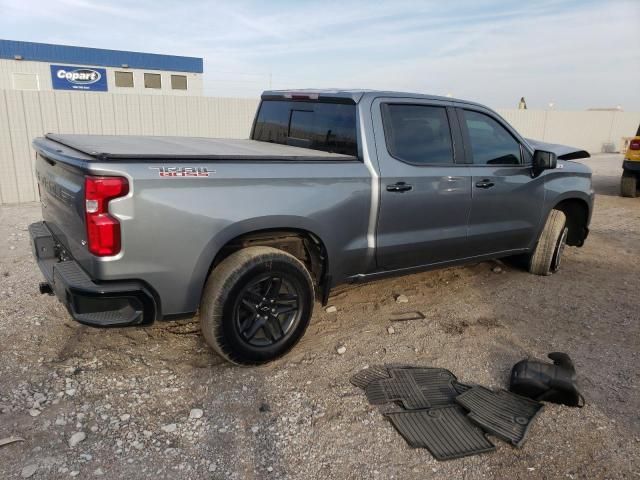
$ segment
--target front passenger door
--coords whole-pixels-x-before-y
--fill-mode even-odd
[[[544,197],[544,180],[542,176],[531,178],[531,155],[510,130],[492,112],[466,108],[458,108],[458,115],[465,140],[466,153],[471,156],[471,175],[472,203],[468,235],[469,249],[475,255],[522,251],[530,246],[538,230]]]

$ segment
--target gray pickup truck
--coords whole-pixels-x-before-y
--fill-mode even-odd
[[[36,167],[44,221],[30,225],[35,257],[47,281],[40,284],[41,293],[55,294],[78,322],[96,326],[137,325],[199,313],[205,341],[225,359],[240,364],[261,364],[284,354],[301,338],[310,320],[315,299],[326,305],[330,290],[336,285],[497,258],[519,256],[533,274],[547,275],[557,271],[564,245],[581,246],[587,237],[593,202],[591,172],[584,164],[568,161],[588,156],[584,151],[524,139],[497,113],[476,103],[426,95],[371,91],[265,91],[248,140],[137,136],[49,135],[35,139]]]

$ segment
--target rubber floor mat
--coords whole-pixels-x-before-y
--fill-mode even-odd
[[[457,382],[455,375],[446,369],[434,368],[423,368],[419,369],[413,369],[411,373],[415,380],[423,395],[432,406],[442,406],[454,404],[456,398],[460,392],[465,390],[466,386]]]
[[[405,408],[411,410],[431,407],[431,403],[426,399],[409,369],[396,369],[390,371],[391,378],[385,379],[375,380],[368,385],[365,390],[366,396],[370,404],[376,405],[394,402],[401,402]]]
[[[364,390],[369,384],[375,380],[386,379],[390,378],[390,374],[389,374],[386,366],[380,365],[373,365],[356,373],[350,378],[350,382],[355,386],[360,388]]]
[[[453,387],[456,391],[459,394],[463,393],[469,390],[469,389],[473,387],[470,385],[464,384],[457,381],[453,381]]]
[[[368,401],[372,404],[377,405],[393,402],[400,402],[406,409],[413,410],[454,404],[455,398],[459,393],[454,386],[455,377],[449,370],[433,368],[392,368],[388,369],[391,378],[373,380],[367,386],[365,390]]]
[[[355,374],[350,378],[350,382],[355,386],[364,390],[372,381],[382,379],[388,379],[391,375],[388,370],[395,369],[427,369],[427,367],[417,367],[409,365],[396,363],[390,363],[392,364],[378,365],[373,365],[367,368],[365,368]]]
[[[494,391],[479,386],[475,386],[456,397],[456,402],[469,411],[468,416],[472,421],[486,431],[499,437],[519,447],[523,444],[531,424],[538,412],[542,409],[543,405],[535,400],[520,396],[504,390]]]
[[[444,460],[453,459],[494,450],[495,446],[489,441],[483,431],[468,419],[463,409],[455,404],[445,407],[433,408],[426,410],[407,411],[387,414],[386,417],[390,420],[394,427],[412,448],[426,448],[438,460]]]

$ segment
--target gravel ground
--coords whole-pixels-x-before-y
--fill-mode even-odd
[[[640,397],[638,393],[640,296],[640,200],[617,197],[621,156],[600,155],[586,161],[594,168],[597,197],[590,238],[582,249],[568,248],[561,272],[546,278],[529,275],[513,266],[491,262],[340,288],[329,300],[337,311],[329,314],[318,305],[306,337],[287,357],[262,368],[239,368],[225,364],[209,350],[198,333],[197,319],[126,329],[95,330],[73,322],[55,298],[37,294],[41,276],[30,254],[27,225],[40,217],[39,205],[0,207],[0,238],[5,238],[0,257],[0,438],[19,435],[24,441],[0,447],[0,478],[211,478],[462,479],[501,478],[517,479],[640,478]],[[527,356],[541,358],[555,349],[568,352],[574,358],[587,404],[583,410],[548,404],[536,420],[523,447],[517,450],[494,438],[498,451],[447,462],[436,462],[426,450],[410,449],[392,427],[347,379],[368,364],[398,362],[450,368],[462,381],[506,388],[511,365]],[[423,311],[425,320],[391,322],[392,313]],[[395,296],[406,295],[408,303],[396,303]]]

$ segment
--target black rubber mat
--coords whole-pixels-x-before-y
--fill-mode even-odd
[[[410,369],[395,369],[390,371],[391,378],[375,380],[368,385],[365,390],[367,398],[370,404],[376,405],[394,402],[401,402],[405,408],[411,410],[431,407],[431,403],[427,400],[416,382]]]
[[[430,368],[388,368],[390,378],[372,380],[365,389],[367,399],[371,404],[378,405],[393,402],[399,402],[407,409],[412,410],[454,404],[454,399],[459,393],[454,386],[455,376],[450,372],[444,369]]]
[[[396,363],[390,363],[392,364],[378,365],[373,365],[358,372],[350,378],[350,382],[355,386],[365,390],[368,384],[375,380],[382,379],[388,379],[391,375],[388,370],[395,369],[422,369],[428,367],[417,367],[409,365]]]
[[[350,382],[355,386],[360,388],[364,390],[371,382],[375,380],[386,379],[390,378],[390,374],[388,373],[387,366],[379,365],[373,365],[356,373],[350,378]]]
[[[455,375],[446,369],[432,368],[420,368],[413,369],[411,374],[422,393],[432,407],[450,405],[455,403],[455,398],[459,393],[455,385],[457,383]]]
[[[459,394],[463,393],[473,387],[470,385],[464,384],[457,381],[453,381],[453,387],[456,391]]]
[[[412,448],[427,448],[437,460],[447,460],[495,450],[495,446],[487,439],[483,431],[470,421],[462,408],[456,405],[451,405],[446,407],[433,408],[426,410],[421,410],[392,413],[386,415],[396,429]]]
[[[473,422],[489,433],[493,434],[519,447],[523,444],[532,421],[543,406],[541,403],[504,390],[494,391],[479,386],[475,386],[456,397],[456,402],[469,411],[468,416]]]

